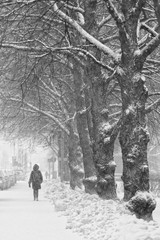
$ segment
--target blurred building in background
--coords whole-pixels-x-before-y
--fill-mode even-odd
[[[0,143],[0,169],[11,169],[12,167],[12,153],[10,144],[6,142],[1,140]]]

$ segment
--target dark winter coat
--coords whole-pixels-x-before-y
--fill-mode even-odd
[[[43,177],[41,171],[40,172],[39,167],[36,163],[33,168],[33,170],[30,175],[29,182],[29,187],[32,183],[32,188],[35,190],[41,189],[41,184],[43,181]]]

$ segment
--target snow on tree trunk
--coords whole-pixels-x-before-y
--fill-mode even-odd
[[[147,158],[147,147],[149,140],[149,135],[147,129],[145,117],[145,104],[147,99],[148,93],[146,88],[144,84],[144,78],[139,74],[134,74],[132,78],[131,77],[131,82],[127,81],[123,84],[122,89],[122,94],[123,110],[126,114],[125,120],[123,123],[120,133],[119,139],[122,150],[123,168],[123,173],[122,178],[124,185],[124,200],[128,200],[134,196],[137,191],[149,191],[149,170]],[[123,82],[125,77],[123,76]],[[130,76],[128,73],[128,77]]]
[[[84,173],[83,174],[82,165],[82,160],[81,151],[80,147],[78,143],[78,137],[76,133],[75,133],[71,122],[69,122],[68,125],[69,133],[68,150],[68,163],[70,171],[70,186],[73,190],[74,189],[77,187],[82,188],[82,181]]]
[[[104,96],[102,93],[103,79],[101,69],[98,65],[91,61],[88,61],[86,65],[85,74],[85,79],[88,84],[90,92],[91,102],[91,112],[92,125],[92,130],[89,131],[91,140],[92,141],[93,157],[95,165],[97,176],[97,181],[96,190],[99,195],[100,196],[107,199],[113,199],[117,197],[116,192],[115,175],[114,177],[115,168],[115,164],[113,154],[114,148],[114,144],[117,134],[112,134],[116,129],[111,126],[106,118],[106,105],[104,100]],[[98,59],[102,58],[100,53],[99,50],[95,50],[95,55]],[[104,109],[104,114],[102,113]],[[108,138],[108,143],[107,141]]]
[[[83,84],[81,71],[79,68],[79,71],[75,65],[74,69],[73,74],[75,89],[76,113],[77,111],[77,129],[79,136],[80,145],[82,150],[83,157],[84,175],[83,183],[85,188],[86,193],[95,193],[96,176],[94,163],[93,160],[93,153],[91,148],[89,132],[88,131],[87,120],[85,102],[83,91]]]
[[[99,195],[103,198],[109,199],[113,199],[117,197],[116,192],[115,175],[114,177],[115,168],[115,164],[113,154],[114,148],[114,144],[117,134],[117,133],[112,135],[112,131],[116,129],[108,123],[108,119],[106,119],[106,111],[102,91],[102,84],[103,79],[102,77],[101,68],[91,61],[88,61],[86,65],[85,74],[85,79],[88,79],[88,86],[90,86],[91,106],[92,125],[92,129],[90,132],[91,136],[90,137],[92,141],[93,157],[97,175],[97,179],[96,190]],[[94,53],[99,60],[101,56],[99,50]],[[104,109],[104,114],[102,113]],[[108,143],[107,141],[108,138]]]
[[[101,113],[101,120],[98,125],[95,140],[93,144],[94,158],[94,160],[97,172],[97,181],[96,190],[100,197],[107,199],[113,199],[117,198],[116,190],[115,175],[114,177],[115,172],[116,164],[113,157],[114,145],[117,134],[117,131],[115,131],[115,126],[111,125],[108,121],[108,112],[105,108]]]

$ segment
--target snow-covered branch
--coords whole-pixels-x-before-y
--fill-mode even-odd
[[[115,21],[118,27],[120,27],[120,25],[124,24],[122,23],[122,19],[121,19],[120,15],[115,7],[112,2],[113,1],[108,0],[104,0],[104,3],[105,1],[108,8],[108,10],[111,15]]]
[[[153,59],[147,59],[146,62],[150,64],[159,65],[160,65],[160,61]]]
[[[156,96],[160,95],[160,92],[156,92],[152,93],[150,93],[149,92],[148,97],[154,96]]]
[[[147,44],[146,45],[141,51],[136,51],[135,53],[135,57],[137,57],[137,58],[140,62],[142,61],[144,62],[149,55],[160,45],[160,34],[159,34],[155,37]]]
[[[146,108],[145,110],[146,114],[147,114],[156,109],[160,106],[160,99],[157,100],[153,103],[147,107]]]
[[[64,131],[68,134],[68,131],[66,127],[55,117],[50,113],[46,111],[40,109],[32,104],[29,103],[25,101],[23,101],[23,106],[24,105],[30,108],[30,109],[42,114],[43,115],[47,117],[52,120]],[[15,102],[21,103],[22,101],[20,98],[11,98],[8,100]]]
[[[160,4],[158,0],[153,0],[155,12],[159,26],[160,26]]]
[[[78,51],[85,54],[85,55],[91,59],[100,66],[108,70],[108,71],[113,72],[114,70],[114,69],[107,65],[96,59],[96,57],[95,57],[89,52],[83,49],[79,48],[71,48],[71,50]]]
[[[127,31],[126,30],[125,23],[124,25],[124,20],[122,20],[121,16],[118,12],[116,8],[112,2],[111,0],[104,0],[104,2],[106,2],[108,9],[109,12],[115,21],[117,26],[119,30],[119,35],[120,35],[119,39],[121,43],[122,53],[125,53],[124,55],[126,55],[126,53],[124,52],[130,52],[130,48],[129,47],[130,45]]]
[[[82,13],[83,15],[84,11],[82,8],[73,6],[68,4],[68,3],[63,2],[65,1],[60,1],[66,8],[73,11]]]
[[[146,31],[150,33],[154,36],[158,36],[158,34],[153,28],[149,27],[146,23],[142,23],[141,26],[142,28],[146,30]]]
[[[121,113],[121,111],[119,111],[115,113],[109,115],[109,119],[111,119],[119,117]]]
[[[100,23],[98,24],[98,28],[101,29],[106,23],[110,21],[112,17],[110,16],[107,17],[102,19]]]
[[[42,53],[46,52],[46,50],[42,48],[34,47],[21,46],[20,44],[18,45],[19,44],[7,43],[1,43],[0,46],[0,48],[13,49],[20,51],[29,52]]]
[[[122,108],[122,104],[118,104],[116,103],[114,104],[110,104],[109,107],[112,108],[118,108],[116,107]]]
[[[134,13],[134,16],[135,14],[138,18],[140,14],[142,9],[144,6],[146,2],[146,0],[138,0],[135,5],[135,8],[133,8],[132,13]]]
[[[43,80],[39,79],[41,82],[42,86],[39,86],[40,89],[46,93],[47,93],[48,96],[48,93],[50,97],[58,102],[61,107],[61,110],[62,108],[63,112],[67,112],[65,111],[64,110],[64,105],[65,107],[68,111],[68,105],[63,96],[57,92],[57,91],[54,86],[53,84],[53,88],[49,87]],[[67,119],[68,118],[68,114],[64,114],[67,115]]]
[[[105,44],[114,40],[120,39],[119,38],[119,37],[117,33],[113,35],[106,38],[102,38],[104,37],[100,38],[100,41],[104,44]]]
[[[54,3],[53,8],[55,12],[56,13],[63,19],[73,27],[85,38],[91,43],[106,54],[111,56],[117,63],[119,59],[119,54],[115,53],[112,49],[108,47],[103,44],[98,40],[91,35],[87,32],[74,20],[59,9],[56,3]]]

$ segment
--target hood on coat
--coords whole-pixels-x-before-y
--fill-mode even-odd
[[[33,167],[34,172],[35,171],[39,170],[39,168],[38,164],[35,164]]]

